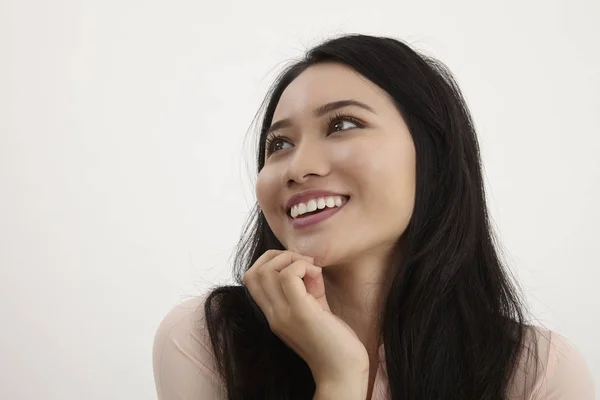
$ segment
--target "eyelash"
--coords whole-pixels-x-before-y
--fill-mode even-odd
[[[356,118],[350,115],[343,113],[335,113],[328,117],[327,126],[330,128],[333,122],[346,121],[351,122],[356,125],[360,128],[364,127],[362,122]],[[280,140],[285,140],[290,141],[284,136],[275,134],[270,137],[266,139],[266,144],[267,156],[272,154],[273,152],[278,151],[273,149],[273,144]],[[346,130],[353,129],[351,128],[345,129]]]

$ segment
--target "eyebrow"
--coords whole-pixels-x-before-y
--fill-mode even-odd
[[[322,116],[334,110],[345,107],[350,106],[354,106],[362,108],[372,113],[376,114],[373,108],[363,103],[356,100],[349,99],[347,100],[342,100],[328,103],[318,107],[313,112],[313,114],[316,118]],[[289,127],[293,125],[290,118],[285,118],[287,119],[280,120],[272,124],[266,131],[265,136],[266,137],[272,132],[281,129]]]

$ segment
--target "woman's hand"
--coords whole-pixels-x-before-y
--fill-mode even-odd
[[[267,250],[245,274],[243,279],[250,293],[265,315],[273,332],[308,364],[316,383],[323,382],[338,382],[365,375],[368,380],[369,361],[366,349],[353,330],[344,322],[331,312],[326,299],[322,268],[314,265],[312,258],[291,251]]]

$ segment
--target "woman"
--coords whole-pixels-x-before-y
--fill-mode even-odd
[[[566,339],[551,331],[526,324],[524,304],[497,254],[486,208],[478,145],[471,117],[457,84],[443,64],[394,39],[352,34],[327,41],[309,51],[304,59],[286,68],[269,93],[260,136],[256,190],[258,203],[236,257],[237,286],[218,287],[203,296],[176,307],[163,319],[154,343],[154,370],[159,399],[424,399],[593,399],[593,384],[582,356]]]

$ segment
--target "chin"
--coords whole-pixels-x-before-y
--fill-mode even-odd
[[[343,261],[343,258],[333,252],[331,247],[336,247],[328,243],[323,242],[321,237],[312,237],[310,238],[306,238],[302,240],[294,240],[290,243],[284,245],[286,249],[296,252],[314,259],[314,265],[321,267],[332,265],[335,265]]]
[[[313,257],[314,261],[314,265],[318,266],[319,267],[328,268],[333,267],[338,264],[340,263],[340,258],[329,255],[323,254],[307,254],[308,256]]]

